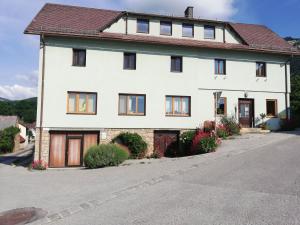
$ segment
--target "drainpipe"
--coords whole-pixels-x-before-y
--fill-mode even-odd
[[[224,25],[223,28],[223,43],[226,43],[225,33],[226,25]]]
[[[45,69],[45,61],[46,45],[44,39],[44,34],[42,34],[41,37],[41,47],[43,51],[42,52],[42,72],[41,87],[41,91],[40,102],[41,100],[40,115],[39,127],[40,131],[39,144],[39,160],[41,160],[42,145],[43,129],[43,117],[44,99],[44,87]]]
[[[128,32],[128,13],[126,13],[125,22],[125,33],[127,36]]]
[[[290,119],[290,107],[288,103],[289,102],[288,95],[288,62],[291,62],[291,58],[289,59],[285,62],[285,101],[286,115],[286,119]],[[293,57],[292,55],[291,57]]]

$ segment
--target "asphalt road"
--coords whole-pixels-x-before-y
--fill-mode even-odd
[[[146,160],[135,162],[130,161],[121,167],[96,170],[49,170],[43,173],[37,172],[29,172],[20,168],[0,167],[1,186],[0,191],[0,211],[18,207],[30,206],[43,208],[48,212],[48,216],[35,224],[45,223],[65,225],[69,224],[76,225],[144,224],[151,225],[165,224],[180,225],[188,224],[203,225],[295,225],[300,223],[300,134],[282,134],[276,133],[264,135],[248,135],[232,140],[225,141],[216,153],[199,156],[177,159]]]

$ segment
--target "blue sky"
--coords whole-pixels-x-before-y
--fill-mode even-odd
[[[228,20],[238,22],[263,24],[269,27],[283,37],[287,36],[300,37],[300,0],[285,0],[281,1],[267,0],[172,0],[47,0],[0,0],[0,50],[1,54],[0,61],[0,97],[12,99],[21,99],[29,97],[36,96],[36,91],[38,72],[38,60],[39,38],[36,36],[24,35],[23,31],[43,5],[48,2],[77,5],[101,8],[160,13],[182,15],[186,6],[191,5],[195,7],[195,13],[197,17]]]

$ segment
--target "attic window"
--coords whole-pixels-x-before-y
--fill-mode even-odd
[[[73,66],[85,67],[86,65],[86,50],[84,49],[73,49]]]
[[[215,26],[205,25],[204,28],[204,38],[207,39],[215,39]]]
[[[144,33],[148,34],[149,32],[149,20],[147,19],[137,19],[137,33]]]

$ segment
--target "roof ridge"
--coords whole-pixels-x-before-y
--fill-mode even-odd
[[[43,6],[50,5],[55,6],[70,7],[74,8],[87,9],[98,10],[112,12],[120,13],[124,11],[109,9],[99,8],[86,6],[72,5],[63,4],[55,3],[45,3],[45,5]]]

